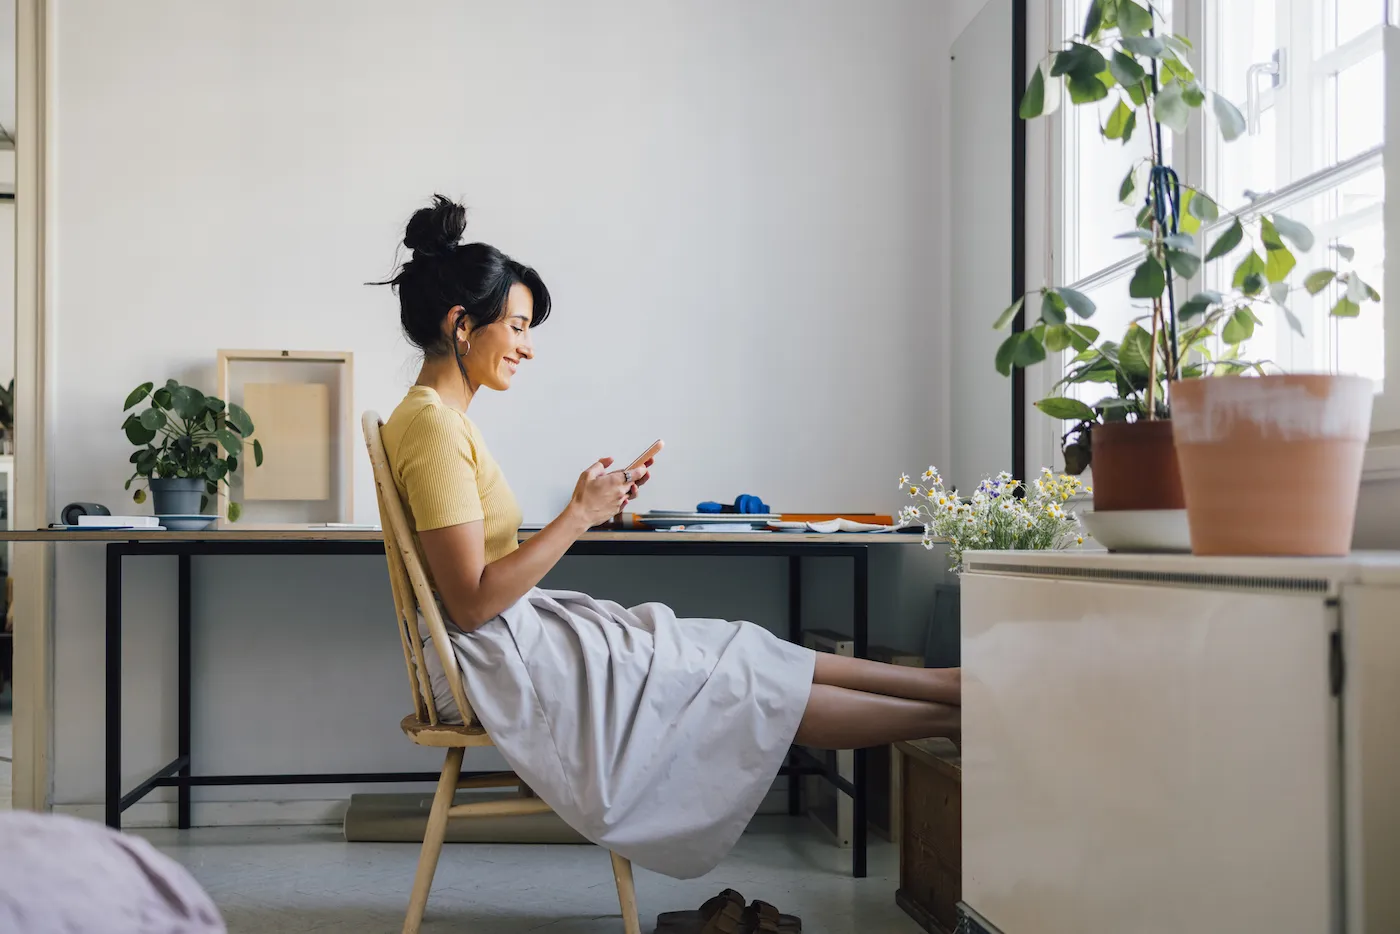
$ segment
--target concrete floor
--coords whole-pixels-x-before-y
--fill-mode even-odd
[[[400,931],[418,854],[417,845],[345,843],[336,827],[262,827],[140,831],[142,835],[190,869],[219,907],[232,934],[330,934],[387,934]],[[918,934],[922,930],[895,905],[898,863],[896,846],[873,839],[869,879],[850,878],[850,855],[811,831],[803,818],[758,818],[723,864],[701,880],[678,881],[642,870],[635,872],[644,932],[652,932],[659,911],[694,908],[724,887],[733,887],[749,899],[761,898],[803,919],[805,932],[813,934]],[[447,845],[442,852],[423,932],[486,934],[541,931],[551,934],[621,934],[622,926],[608,855],[594,846]]]

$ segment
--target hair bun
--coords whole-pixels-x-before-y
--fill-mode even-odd
[[[420,209],[414,213],[407,225],[403,243],[418,256],[438,256],[447,254],[458,245],[466,226],[466,208],[441,195],[435,195],[432,206]]]

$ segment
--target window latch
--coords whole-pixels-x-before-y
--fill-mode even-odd
[[[1273,104],[1272,93],[1268,94],[1269,100],[1265,103],[1265,92],[1261,91],[1259,78],[1266,75],[1271,79],[1268,88],[1270,92],[1282,86],[1285,82],[1286,49],[1275,49],[1270,61],[1252,64],[1248,67],[1246,75],[1247,105],[1247,127],[1249,135],[1257,135],[1260,130],[1262,111]]]

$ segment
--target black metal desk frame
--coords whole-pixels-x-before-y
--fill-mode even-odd
[[[105,816],[108,827],[121,828],[121,813],[159,787],[177,788],[177,826],[183,830],[191,826],[191,788],[203,786],[267,785],[375,782],[437,782],[438,772],[337,773],[198,775],[193,773],[191,724],[192,662],[191,559],[195,556],[231,556],[384,555],[381,540],[183,540],[161,541],[116,541],[106,545],[105,728]],[[121,790],[122,604],[122,563],[127,556],[176,556],[178,560],[178,753],[176,758],[124,795]],[[854,656],[868,656],[869,545],[810,540],[775,542],[756,537],[753,541],[649,541],[641,534],[636,539],[579,541],[567,554],[581,556],[786,557],[789,563],[789,639],[801,642],[802,557],[852,558],[854,586],[853,617]],[[852,780],[847,780],[803,748],[794,746],[780,773],[789,777],[789,814],[801,813],[800,775],[818,774],[853,801],[852,869],[854,878],[867,876],[867,751],[855,750]]]

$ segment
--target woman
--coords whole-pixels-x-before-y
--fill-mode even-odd
[[[612,459],[602,458],[581,473],[568,507],[542,531],[518,545],[520,512],[502,473],[467,413],[481,389],[507,391],[520,365],[534,357],[531,332],[550,315],[550,296],[538,273],[483,243],[460,244],[466,209],[439,196],[410,219],[403,242],[413,253],[394,278],[405,334],[426,355],[418,380],[382,428],[385,449],[434,588],[449,620],[470,703],[512,768],[571,825],[592,841],[655,871],[683,879],[705,874],[728,852],[768,791],[792,742],[823,748],[854,748],[958,732],[960,693],[959,671],[914,669],[822,654],[781,640],[750,622],[680,619],[658,603],[628,609],[580,594],[539,590],[540,581],[584,532],[618,514],[645,483],[650,462],[634,473],[610,470]],[[441,671],[428,652],[440,711],[456,712]]]

